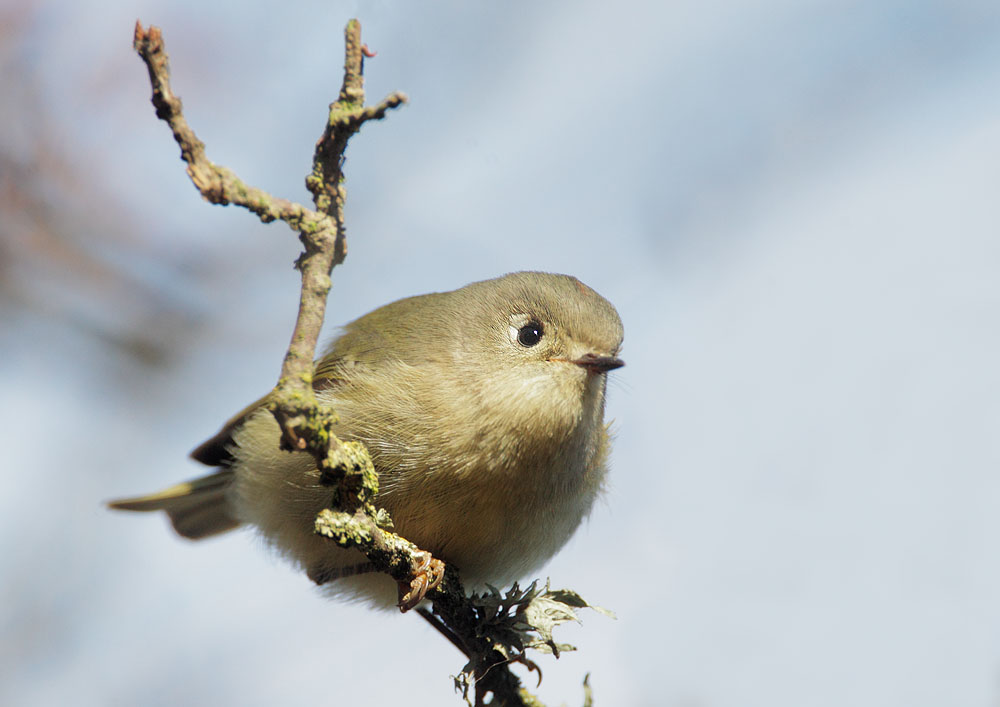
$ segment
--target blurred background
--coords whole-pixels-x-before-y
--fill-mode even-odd
[[[347,159],[349,257],[335,272],[327,332],[385,302],[526,268],[575,274],[616,304],[626,325],[625,368],[612,374],[608,410],[618,429],[610,490],[587,524],[542,574],[617,612],[617,621],[589,613],[560,636],[582,650],[540,661],[546,677],[537,693],[550,704],[579,704],[587,671],[599,705],[737,706],[1000,705],[1000,5],[993,0],[622,2],[306,2],[269,5],[185,0],[4,2],[0,7],[0,316],[0,703],[8,705],[355,704],[458,705],[451,681],[463,658],[419,619],[328,601],[246,532],[195,545],[175,537],[161,517],[109,513],[104,500],[154,490],[202,472],[186,453],[275,381],[297,306],[297,239],[283,225],[262,226],[245,211],[208,206],[190,185],[169,130],[154,117],[146,71],[130,46],[135,19],[163,27],[177,92],[211,159],[278,195],[306,201],[303,179],[341,75],[343,25],[356,15],[377,57],[366,64],[369,100],[403,89],[412,102],[354,138]]]

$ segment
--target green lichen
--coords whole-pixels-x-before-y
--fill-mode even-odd
[[[358,547],[365,548],[370,546],[374,539],[369,529],[359,522],[351,515],[347,513],[330,509],[324,509],[317,516],[315,522],[315,532],[320,535],[332,539],[340,546],[346,548]]]

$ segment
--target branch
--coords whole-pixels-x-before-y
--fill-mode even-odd
[[[243,183],[229,168],[211,163],[201,142],[183,116],[181,100],[171,90],[168,62],[161,30],[135,23],[134,46],[148,68],[157,116],[170,126],[192,181],[204,199],[214,204],[243,206],[267,223],[280,219],[298,233],[304,249],[295,265],[303,277],[298,314],[279,380],[266,403],[282,430],[282,449],[307,451],[315,457],[321,482],[334,488],[332,508],[325,509],[316,518],[316,532],[344,547],[361,550],[376,570],[390,575],[400,583],[400,610],[407,611],[429,598],[434,610],[417,610],[466,655],[468,662],[456,682],[466,701],[473,680],[477,705],[492,695],[491,705],[542,705],[524,689],[508,667],[515,662],[542,673],[524,653],[530,648],[558,654],[573,647],[555,643],[550,632],[555,625],[576,618],[575,609],[591,606],[573,592],[538,590],[535,583],[522,592],[516,584],[505,596],[494,590],[467,598],[456,570],[392,531],[390,516],[375,506],[379,478],[366,449],[358,442],[341,442],[331,431],[338,418],[332,409],[318,404],[312,387],[316,344],[324,318],[332,268],[346,257],[344,157],[348,141],[366,122],[383,118],[389,110],[407,102],[404,93],[392,93],[375,106],[364,106],[363,60],[374,55],[361,43],[359,22],[351,19],[345,30],[344,80],[337,100],[330,105],[326,125],[316,145],[311,173],[305,178],[315,210]]]
[[[560,657],[560,652],[577,650],[573,646],[555,642],[552,633],[557,624],[578,620],[577,609],[588,608],[613,617],[611,612],[591,604],[571,590],[538,589],[536,581],[522,591],[516,583],[505,595],[492,587],[485,593],[467,597],[457,571],[452,565],[433,566],[439,561],[389,530],[392,521],[357,510],[353,514],[326,508],[315,518],[316,533],[329,538],[342,547],[360,549],[378,570],[389,574],[403,585],[409,582],[409,590],[399,601],[403,611],[416,606],[424,597],[432,602],[433,611],[421,607],[416,610],[463,653],[468,661],[455,681],[456,688],[468,702],[470,688],[474,685],[476,705],[485,704],[485,698],[492,694],[497,701],[489,703],[508,706],[543,707],[541,702],[523,687],[509,666],[519,663],[538,674],[539,685],[542,676],[540,667],[526,655],[529,648]],[[377,489],[377,475],[373,468],[362,470],[369,496],[373,484]],[[432,587],[421,586],[421,572],[440,571]],[[585,707],[593,705],[589,677],[584,681]]]
[[[316,345],[324,317],[332,267],[344,259],[346,248],[343,209],[345,197],[342,166],[348,141],[366,121],[383,118],[388,110],[406,102],[405,94],[395,92],[375,107],[363,107],[364,96],[362,70],[365,49],[360,42],[360,23],[353,19],[346,28],[347,46],[344,83],[337,101],[331,104],[327,124],[317,145],[312,172],[306,180],[316,205],[316,211],[244,183],[228,168],[213,163],[207,158],[204,144],[195,134],[183,115],[181,101],[171,90],[168,59],[160,29],[136,23],[133,46],[146,64],[153,90],[152,100],[157,116],[170,126],[192,181],[205,200],[220,205],[234,204],[248,209],[266,223],[281,219],[297,232],[305,249],[296,264],[302,275],[302,286],[297,320],[270,407],[282,430],[283,448],[311,451],[322,465],[336,446],[336,437],[324,433],[336,419],[332,411],[319,409],[311,386]]]
[[[234,204],[245,207],[257,215],[265,224],[280,219],[296,230],[303,228],[325,228],[324,216],[288,200],[273,197],[265,191],[246,185],[228,168],[216,165],[207,159],[204,144],[195,134],[183,116],[181,99],[172,92],[169,80],[169,64],[160,29],[154,26],[146,30],[136,21],[133,46],[146,64],[153,90],[152,101],[158,118],[168,123],[181,150],[182,159],[188,164],[187,173],[203,197],[211,203],[221,205]]]

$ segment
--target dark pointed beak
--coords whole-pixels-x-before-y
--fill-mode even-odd
[[[593,373],[604,373],[624,366],[625,362],[620,358],[609,356],[603,356],[591,353],[588,353],[578,359],[570,360],[570,362],[580,366]]]

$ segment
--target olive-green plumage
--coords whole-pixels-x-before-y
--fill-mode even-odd
[[[623,328],[615,309],[597,293],[569,276],[527,272],[471,284],[458,290],[403,299],[380,308],[347,325],[316,365],[316,395],[339,413],[338,436],[365,443],[381,478],[378,504],[389,510],[398,533],[460,568],[467,583],[505,584],[537,568],[567,541],[596,500],[605,476],[608,438],[603,418],[606,371],[618,367]],[[278,428],[271,415],[259,407],[265,398],[238,414],[220,432],[193,452],[195,459],[223,469],[208,477],[147,497],[114,502],[113,507],[134,510],[165,510],[182,536],[203,537],[246,523],[256,526],[270,542],[318,581],[328,582],[332,592],[370,598],[385,606],[395,601],[395,585],[386,576],[358,574],[366,559],[313,534],[314,517],[329,501],[329,489],[321,485],[311,456],[279,451]]]

